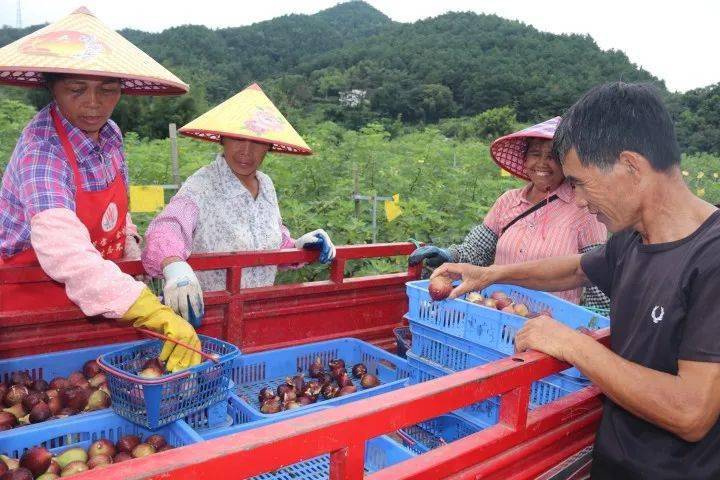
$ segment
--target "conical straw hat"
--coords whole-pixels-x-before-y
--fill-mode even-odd
[[[171,95],[187,93],[188,85],[120,35],[106,26],[83,6],[66,17],[18,40],[0,49],[0,83],[19,86],[36,87],[45,85],[42,73],[57,73],[121,77],[123,93],[134,95]]]
[[[299,154],[311,154],[312,150],[268,98],[257,84],[254,83],[237,94],[179,129],[179,132],[185,135],[209,141],[219,142],[222,137],[250,140],[270,144],[272,151],[284,153]]]
[[[502,137],[495,140],[491,145],[490,152],[493,159],[500,167],[515,176],[522,179],[530,181],[525,170],[525,159],[528,147],[528,140],[532,138],[547,139],[551,140],[562,117],[558,116],[514,133]]]

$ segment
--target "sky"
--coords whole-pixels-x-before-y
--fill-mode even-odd
[[[720,0],[655,1],[643,0],[604,0],[600,1],[564,0],[541,1],[533,0],[367,0],[370,4],[397,22],[411,22],[453,11],[469,11],[492,14],[526,23],[546,32],[590,34],[602,50],[612,49],[623,50],[630,60],[665,81],[671,91],[684,91],[720,82],[720,63],[716,46],[720,43],[717,32],[720,15]],[[235,0],[69,0],[0,0],[0,24],[16,26],[18,1],[21,6],[21,21],[24,26],[57,20],[81,5],[85,5],[107,24],[116,29],[129,28],[157,32],[172,26],[187,24],[201,24],[213,28],[247,25],[291,13],[312,14],[335,5],[339,0],[267,0],[260,2]]]

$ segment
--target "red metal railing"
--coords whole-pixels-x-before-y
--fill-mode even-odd
[[[500,423],[484,430],[368,476],[372,480],[466,479],[473,478],[532,479],[566,457],[592,443],[601,412],[599,391],[592,386],[528,412],[530,386],[533,381],[567,368],[566,364],[537,352],[527,352],[486,365],[322,412],[147,457],[88,474],[86,479],[119,480],[148,478],[159,479],[197,479],[246,478],[330,452],[330,480],[358,480],[363,478],[364,448],[366,440],[445,413],[495,395],[501,394]],[[595,333],[596,338],[607,345],[609,338],[608,329]]]
[[[416,247],[410,243],[337,247],[337,258],[330,267],[329,280],[240,290],[241,271],[244,267],[313,262],[319,253],[305,250],[287,250],[197,255],[190,258],[189,263],[197,270],[227,269],[228,273],[228,287],[226,291],[208,292],[205,296],[206,314],[200,333],[225,339],[239,346],[245,353],[346,336],[358,337],[384,348],[394,348],[392,329],[401,324],[403,314],[408,310],[404,283],[419,277],[419,268],[414,267],[398,273],[346,279],[345,267],[348,260],[407,255]],[[62,307],[50,308],[34,304],[24,310],[0,311],[0,358],[5,358],[138,339],[138,334],[118,323],[101,318],[86,318],[76,306],[69,304]],[[52,281],[39,267],[0,266],[0,284],[15,284],[48,283]],[[133,275],[144,274],[140,261],[119,262],[121,270]]]

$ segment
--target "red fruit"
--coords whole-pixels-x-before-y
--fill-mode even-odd
[[[440,301],[445,299],[449,296],[453,289],[452,283],[452,279],[448,277],[440,275],[431,279],[429,285],[428,289],[431,299],[435,301]]]
[[[51,380],[49,386],[52,389],[61,390],[70,386],[68,381],[66,378],[60,377],[56,377]]]
[[[340,387],[332,383],[329,383],[322,387],[322,395],[327,399],[335,398],[338,394],[340,390]]]
[[[496,300],[496,307],[498,310],[502,310],[506,308],[511,306],[513,302],[508,298],[503,298],[505,299]]]
[[[116,446],[118,453],[122,453],[122,452],[130,454],[132,453],[133,449],[141,443],[139,437],[132,435],[126,435],[117,442]]]
[[[494,299],[490,298],[486,298],[483,303],[484,306],[490,308],[495,309],[497,305],[497,301]]]
[[[52,415],[48,405],[42,401],[35,405],[32,409],[29,414],[29,418],[30,422],[34,424],[43,422],[49,419]]]
[[[34,391],[30,391],[23,399],[21,403],[26,411],[31,411],[35,405],[39,403],[44,401],[47,397],[42,393]]]
[[[302,406],[299,402],[293,400],[283,404],[284,411],[285,410],[290,410],[294,409],[299,408]]]
[[[95,359],[87,361],[83,366],[83,374],[88,380],[98,374],[102,372],[100,367]]]
[[[339,376],[338,374],[337,380],[338,386],[343,387],[353,385],[353,383],[350,377],[347,373],[347,372],[343,371]]]
[[[38,379],[38,380],[33,381],[30,387],[31,390],[41,392],[48,390],[49,386],[49,385],[46,381],[42,379]]]
[[[151,358],[144,363],[142,369],[146,369],[151,368],[155,370],[158,370],[162,374],[165,370],[165,368],[162,362],[157,358]]]
[[[322,385],[316,380],[312,380],[307,382],[303,391],[302,394],[303,397],[317,397],[321,392]]]
[[[104,454],[101,454],[94,456],[88,460],[87,465],[90,469],[93,469],[101,467],[107,466],[113,463],[113,459],[109,456]]]
[[[323,373],[323,366],[320,357],[317,357],[314,362],[310,365],[308,369],[309,371],[309,376],[313,378],[320,378],[320,377]]]
[[[346,367],[344,360],[340,359],[333,359],[329,361],[329,366],[332,370],[333,369],[337,367],[340,368],[345,369]]]
[[[20,460],[20,466],[29,470],[32,472],[33,476],[38,476],[47,471],[50,466],[52,455],[48,450],[42,447],[33,447],[23,454]]]
[[[7,407],[11,407],[14,405],[21,403],[23,399],[27,396],[29,392],[27,387],[23,385],[12,385],[8,390],[4,398],[4,402]]]
[[[514,310],[515,314],[526,317],[530,314],[528,307],[525,304],[519,303],[514,305]]]
[[[92,458],[97,455],[105,455],[109,457],[113,457],[116,453],[116,449],[112,442],[106,439],[101,439],[94,442],[88,449],[88,456]]]
[[[493,299],[497,301],[507,299],[508,297],[508,295],[501,291],[495,291],[489,296]]]
[[[58,415],[59,413],[62,409],[62,403],[59,397],[53,397],[48,400],[47,404],[51,414],[54,415]]]
[[[370,374],[366,374],[362,376],[361,381],[361,385],[365,388],[372,388],[377,386],[381,383],[377,376]]]
[[[316,402],[317,400],[317,396],[306,396],[308,395],[300,397],[295,400],[302,406],[308,405]]]
[[[265,414],[271,414],[278,413],[281,409],[282,403],[279,397],[274,397],[273,399],[267,400],[263,402],[260,408],[260,411]]]
[[[12,372],[10,384],[14,384],[29,387],[33,381],[25,370],[21,372]]]
[[[263,387],[259,392],[258,397],[258,401],[261,405],[264,401],[272,399],[275,397],[275,393],[273,389],[269,387]]]
[[[0,429],[8,429],[12,428],[17,425],[17,419],[15,415],[9,412],[0,411]],[[1,459],[0,463],[2,463]]]
[[[167,444],[166,439],[162,435],[154,434],[145,439],[145,443],[146,443],[154,447],[156,451],[158,451]]]
[[[86,407],[90,394],[89,390],[76,386],[72,386],[61,391],[60,398],[63,404],[66,408],[70,408],[77,411],[82,411]]]
[[[113,463],[120,463],[124,461],[131,460],[133,459],[132,455],[126,452],[121,452],[116,454],[113,458]]]
[[[355,378],[360,378],[367,373],[367,367],[362,363],[358,363],[352,367],[352,373]]]
[[[43,392],[47,395],[48,399],[52,399],[58,397],[59,397],[59,390],[55,389],[48,389]]]
[[[285,394],[289,392],[294,391],[294,386],[291,385],[287,383],[283,383],[285,384],[280,384],[277,388],[277,396],[281,397]]]
[[[60,466],[54,458],[51,461],[50,465],[46,472],[46,473],[55,474],[55,475],[60,476],[62,470]]]
[[[351,386],[346,386],[339,390],[338,396],[342,396],[354,393],[358,390],[355,386],[349,385]]]
[[[83,383],[88,381],[85,377],[82,372],[77,371],[70,374],[67,379],[69,384],[72,386],[78,386]]]
[[[10,470],[4,473],[0,478],[0,480],[33,480],[33,475],[31,471],[25,468],[20,467],[14,470]]]
[[[305,383],[303,373],[299,372],[294,376],[292,377],[291,381],[291,385],[295,386],[294,387],[296,392],[301,392],[303,391],[305,387]]]

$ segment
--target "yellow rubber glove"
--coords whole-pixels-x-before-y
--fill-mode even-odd
[[[201,350],[201,343],[193,327],[185,320],[168,307],[162,304],[159,300],[149,289],[145,288],[136,301],[122,317],[122,321],[131,322],[134,327],[141,327],[161,333],[170,338],[176,339],[196,349]],[[170,341],[165,341],[159,359],[166,362],[165,368],[170,372],[175,372],[201,363],[201,356],[197,353]]]

